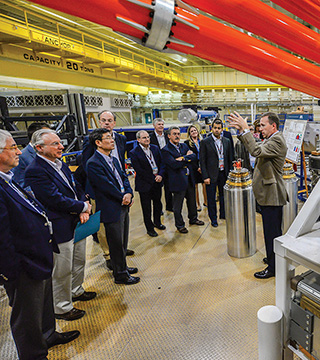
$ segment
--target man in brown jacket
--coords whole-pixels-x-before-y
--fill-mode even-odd
[[[282,133],[279,132],[279,118],[275,113],[269,112],[263,114],[260,120],[260,127],[264,140],[262,143],[257,143],[250,132],[247,122],[236,112],[229,116],[230,126],[237,128],[240,132],[239,138],[251,155],[256,158],[255,170],[253,174],[253,191],[258,204],[261,206],[261,210],[267,258],[263,259],[265,263],[268,264],[267,268],[254,274],[255,278],[264,279],[275,276],[275,255],[273,249],[273,239],[282,235],[281,225],[282,221],[282,209],[288,199],[282,175],[287,149],[286,143]]]

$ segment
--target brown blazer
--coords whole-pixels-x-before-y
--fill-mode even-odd
[[[278,132],[261,143],[256,142],[252,134],[247,133],[239,137],[251,155],[257,158],[253,174],[253,191],[258,204],[264,206],[280,206],[285,205],[288,200],[288,196],[285,187],[283,176],[283,168],[287,151],[286,143],[282,133]]]

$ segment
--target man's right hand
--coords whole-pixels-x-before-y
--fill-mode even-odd
[[[89,215],[87,212],[83,212],[85,213],[80,213],[79,216],[81,224],[83,224],[88,221],[90,216]]]
[[[210,178],[206,178],[208,179],[204,179],[204,184],[209,185],[210,183]]]

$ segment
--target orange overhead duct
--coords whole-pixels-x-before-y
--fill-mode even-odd
[[[74,0],[63,1],[59,0],[35,0],[36,3],[49,7],[110,27],[117,31],[136,37],[137,41],[143,40],[144,45],[161,51],[167,45],[171,49],[198,56],[294,89],[320,98],[320,68],[268,44],[242,33],[203,15],[193,13],[187,10],[176,7],[173,0],[157,0],[151,4],[146,0],[142,1],[136,0],[89,0],[84,3]]]
[[[276,4],[280,6],[295,15],[304,20],[310,24],[320,29],[320,5],[319,1],[303,0],[271,0]]]
[[[218,18],[238,26],[257,35],[259,35],[273,42],[302,56],[320,63],[320,35],[314,31],[258,0],[188,0],[188,5],[193,6]],[[303,0],[299,0],[300,6]]]

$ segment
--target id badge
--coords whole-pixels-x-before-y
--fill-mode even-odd
[[[157,175],[158,173],[158,167],[156,166],[155,165],[152,169],[154,175]]]
[[[223,157],[219,157],[219,168],[221,170],[219,171],[224,170],[224,158]]]

